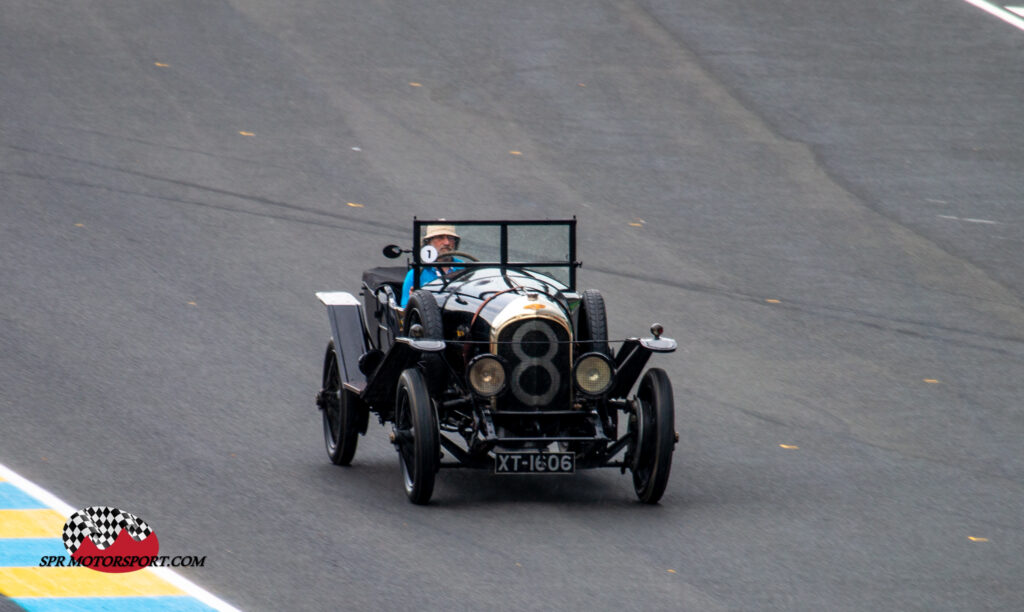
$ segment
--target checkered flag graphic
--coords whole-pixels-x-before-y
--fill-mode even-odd
[[[124,512],[114,507],[97,506],[83,509],[71,515],[64,527],[63,540],[66,548],[72,555],[76,552],[86,538],[90,538],[99,550],[104,550],[113,544],[122,530],[126,528],[134,541],[143,541],[152,531],[146,523],[131,513]]]

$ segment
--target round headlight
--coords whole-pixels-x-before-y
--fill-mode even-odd
[[[474,392],[483,397],[489,398],[497,395],[504,390],[506,382],[506,373],[504,365],[495,355],[479,355],[469,363],[468,374],[469,383]]]
[[[589,353],[582,356],[577,362],[574,368],[574,379],[579,390],[587,395],[596,396],[601,395],[610,390],[613,380],[613,367],[609,357],[599,353]]]

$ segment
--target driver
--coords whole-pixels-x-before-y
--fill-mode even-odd
[[[431,245],[437,250],[438,256],[437,261],[444,261],[447,254],[457,250],[459,245],[460,237],[457,233],[454,225],[427,225],[422,242],[422,246]],[[420,286],[435,280],[443,275],[462,268],[451,266],[453,267],[424,267],[420,273]],[[405,307],[413,289],[413,270],[409,269],[404,280],[401,297],[401,307]],[[463,262],[459,258],[446,258],[453,262]]]

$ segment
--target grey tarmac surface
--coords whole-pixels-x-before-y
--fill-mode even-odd
[[[731,2],[325,2],[320,0],[35,2],[7,0],[0,16],[0,461],[75,506],[113,505],[145,517],[167,553],[208,555],[207,568],[182,573],[242,609],[373,609],[1014,610],[1024,609],[1024,524],[1024,324],[1022,258],[1022,32],[957,0],[853,5],[796,0],[767,7]],[[614,337],[641,334],[657,319],[682,349],[655,362],[673,378],[680,436],[667,496],[654,508],[635,503],[629,477],[607,470],[568,478],[496,477],[476,472],[442,472],[431,506],[407,504],[385,429],[372,424],[348,470],[328,464],[314,401],[329,327],[314,290],[356,290],[362,268],[386,264],[379,247],[406,239],[413,216],[580,218],[581,286],[603,290]]]

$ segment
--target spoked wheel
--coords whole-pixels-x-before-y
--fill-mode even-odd
[[[436,473],[440,463],[439,434],[436,417],[423,375],[418,368],[408,368],[401,374],[396,393],[394,432],[406,494],[414,504],[428,504],[433,491]]]
[[[663,495],[669,478],[675,442],[673,393],[667,374],[662,369],[652,368],[646,372],[641,381],[635,403],[636,413],[630,418],[630,429],[634,436],[634,444],[632,452],[632,468],[634,489],[641,503],[656,504]]]
[[[319,396],[319,401],[323,414],[323,426],[326,450],[332,462],[337,465],[346,466],[350,464],[356,451],[360,426],[360,416],[358,408],[358,399],[353,393],[342,388],[335,347],[332,339],[328,344],[325,356],[323,376],[323,387]]]

